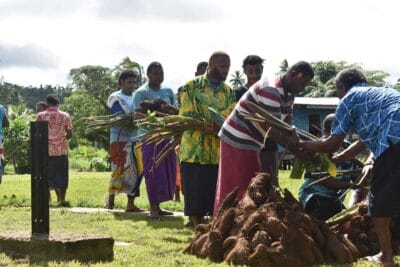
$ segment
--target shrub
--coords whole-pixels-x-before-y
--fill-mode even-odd
[[[99,172],[103,172],[107,170],[108,169],[108,165],[106,161],[99,157],[95,157],[90,160],[90,169]]]

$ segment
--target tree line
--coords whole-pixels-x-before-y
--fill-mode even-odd
[[[43,101],[48,94],[53,93],[59,95],[61,102],[61,110],[68,112],[71,116],[74,128],[73,137],[69,144],[72,149],[79,145],[94,146],[108,150],[109,140],[108,131],[99,132],[94,135],[85,135],[85,125],[83,119],[85,117],[104,115],[109,114],[106,102],[109,95],[118,88],[118,75],[124,69],[136,69],[140,74],[142,84],[146,82],[145,72],[142,66],[128,57],[124,57],[119,64],[111,68],[102,66],[87,65],[69,70],[69,75],[71,83],[64,87],[47,85],[38,87],[25,87],[3,81],[0,81],[0,103],[6,107],[10,120],[10,127],[5,130],[5,146],[7,162],[13,164],[17,173],[30,172],[29,159],[29,121],[34,119],[34,111],[37,101]],[[317,61],[311,63],[315,72],[315,76],[312,82],[301,95],[309,97],[330,97],[335,96],[334,79],[337,73],[346,68],[356,66],[362,68],[360,64],[350,64],[344,61]],[[384,80],[389,77],[389,73],[379,70],[369,70],[363,69],[371,85],[387,85],[400,90],[400,77],[394,85],[389,84]],[[234,89],[245,83],[244,75],[241,70],[234,70],[229,80]],[[289,66],[288,60],[282,60],[277,74],[286,72]]]

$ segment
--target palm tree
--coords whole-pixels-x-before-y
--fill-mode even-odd
[[[279,74],[283,74],[287,72],[289,65],[287,59],[285,59],[280,63],[279,70]]]
[[[123,58],[121,63],[115,67],[114,72],[115,70],[115,74],[118,78],[119,73],[124,69],[128,69],[137,70],[139,74],[139,79],[140,77],[141,84],[143,84],[146,82],[146,78],[144,74],[145,73],[143,68],[140,64],[136,62],[131,60],[129,57],[124,57],[126,58]]]
[[[231,84],[234,90],[241,86],[245,83],[245,78],[244,80],[243,74],[240,70],[236,70],[231,76],[232,77],[229,81]]]

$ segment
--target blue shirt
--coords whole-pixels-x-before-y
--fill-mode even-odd
[[[309,200],[315,195],[324,197],[334,199],[343,203],[344,195],[342,199],[339,197],[343,194],[344,190],[340,190],[328,188],[320,183],[318,183],[310,186],[308,185],[317,180],[319,178],[312,178],[311,173],[307,173],[304,175],[304,179],[303,183],[299,189],[299,198],[304,208]],[[337,163],[336,166],[338,171],[352,170],[353,166],[352,162],[348,161],[346,162]],[[335,179],[348,182],[352,179],[352,175],[344,175],[335,177]],[[344,147],[348,147],[351,143],[345,140],[342,145]],[[321,170],[316,170],[319,171]]]
[[[133,108],[134,110],[139,109],[141,109],[140,102],[145,101],[143,100],[148,100],[150,101],[160,99],[171,105],[176,105],[175,96],[171,88],[161,87],[160,89],[156,90],[153,89],[148,86],[148,84],[145,84],[137,90],[135,92],[133,98]],[[145,130],[139,128],[138,135],[142,134]],[[131,139],[136,141],[136,138]]]
[[[109,109],[110,114],[115,115],[122,114],[126,114],[134,110],[133,107],[133,95],[127,95],[123,94],[121,90],[114,92],[108,97],[107,105]],[[110,130],[110,143],[117,142],[129,142],[132,137],[136,135],[137,130],[127,128],[123,127],[112,127]]]
[[[354,132],[358,133],[361,141],[373,152],[376,158],[389,147],[389,139],[393,144],[400,141],[400,93],[392,88],[386,87],[372,87],[365,84],[357,84],[347,92],[347,93],[340,101],[335,114],[336,116],[335,123],[332,129],[332,134],[345,135]]]
[[[1,140],[5,139],[3,137],[3,132],[2,128],[4,115],[5,110],[3,106],[1,104],[0,107],[0,138]]]

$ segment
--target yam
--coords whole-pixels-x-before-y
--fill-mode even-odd
[[[244,265],[248,264],[248,259],[250,255],[250,247],[249,243],[246,238],[242,237],[237,240],[237,241],[235,245],[231,251],[227,255],[225,259],[226,262],[231,263],[235,265]]]

